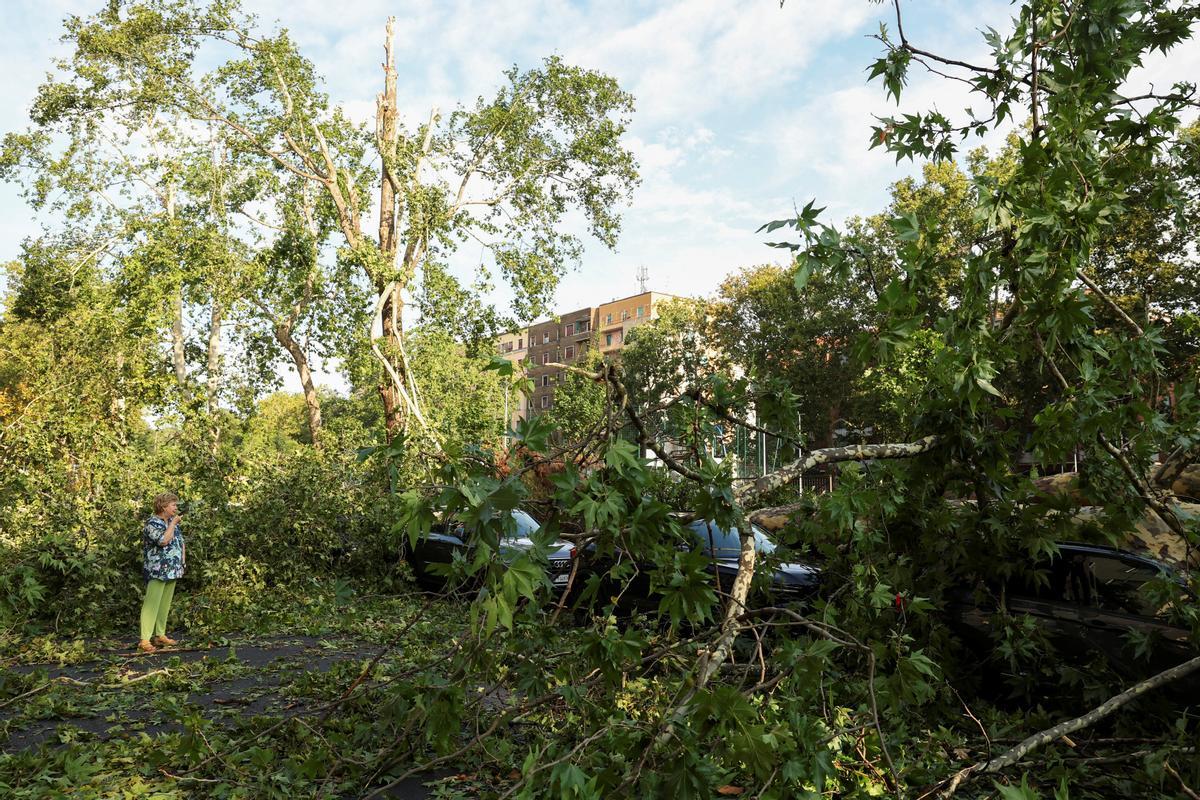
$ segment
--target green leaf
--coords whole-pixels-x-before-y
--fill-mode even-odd
[[[903,241],[918,241],[920,237],[920,228],[918,220],[914,214],[910,213],[898,217],[892,218],[889,223],[898,238]]]
[[[799,254],[796,258],[797,269],[793,279],[795,287],[797,291],[803,291],[807,285],[811,277],[813,270],[813,262],[811,258],[805,254]]]
[[[993,783],[1003,800],[1040,800],[1039,795],[1029,786],[1027,780],[1028,776],[1026,772],[1022,777],[1020,785],[1003,785],[999,783]]]
[[[989,381],[982,377],[977,376],[975,379],[976,384],[982,389],[988,393],[993,395],[1003,400],[1004,397]]]
[[[496,355],[492,355],[484,369],[490,371],[494,371],[503,376],[512,376],[514,373],[514,362],[501,356]]]

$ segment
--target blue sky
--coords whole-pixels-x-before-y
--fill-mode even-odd
[[[855,0],[735,0],[683,0],[676,2],[525,0],[402,2],[303,0],[245,0],[265,24],[277,22],[288,28],[325,77],[328,92],[358,119],[371,118],[380,81],[384,19],[396,15],[401,114],[414,125],[435,105],[444,110],[495,90],[506,66],[531,66],[549,53],[614,75],[638,100],[628,143],[641,161],[642,184],[624,215],[624,231],[616,253],[590,242],[581,267],[564,278],[557,296],[558,308],[577,308],[635,292],[637,267],[649,269],[651,288],[679,294],[709,295],[732,270],[779,258],[754,231],[765,221],[786,216],[794,203],[816,198],[834,219],[881,209],[890,182],[919,168],[866,148],[872,115],[896,112],[877,84],[867,85],[865,69],[880,48],[870,37],[882,19],[891,24],[891,5]],[[21,129],[37,85],[60,46],[57,41],[65,14],[93,14],[103,0],[5,0],[5,25],[0,30],[0,130]],[[1002,1],[905,3],[906,34],[922,48],[970,59],[984,54],[979,27],[1006,28],[1012,7]],[[16,256],[21,239],[38,231],[38,224],[12,185],[0,184],[0,261]],[[962,87],[922,73],[915,67],[901,110],[932,107],[951,113],[967,105]],[[1200,42],[1193,41],[1167,57],[1148,62],[1137,82],[1167,87],[1173,80],[1200,77]],[[464,265],[479,256],[463,253]]]

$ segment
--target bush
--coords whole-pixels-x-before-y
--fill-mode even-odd
[[[344,450],[298,447],[282,453],[261,449],[250,454],[232,449],[202,463],[182,438],[182,445],[162,446],[158,434],[148,433],[129,448],[138,457],[118,458],[100,452],[91,466],[106,477],[93,482],[86,494],[51,470],[37,478],[37,491],[22,492],[0,512],[0,626],[35,634],[50,627],[86,633],[104,633],[115,625],[133,628],[142,594],[141,563],[141,526],[150,513],[150,499],[159,492],[172,489],[195,507],[184,516],[188,569],[179,586],[181,620],[235,618],[246,611],[255,596],[268,589],[298,585],[314,575],[378,580],[396,564],[377,475]]]

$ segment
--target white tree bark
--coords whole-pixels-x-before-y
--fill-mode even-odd
[[[277,325],[274,329],[275,338],[291,357],[297,369],[301,382],[305,401],[308,425],[314,446],[320,447],[322,420],[320,404],[310,367],[304,350],[292,335],[290,327],[286,325]]]
[[[221,347],[220,337],[223,325],[224,311],[224,302],[214,294],[211,305],[210,314],[210,327],[207,346],[207,372],[206,391],[207,407],[210,414],[215,413],[218,407],[218,397],[221,384],[222,372]]]
[[[994,773],[1014,765],[1034,750],[1072,733],[1092,725],[1144,694],[1166,684],[1200,670],[1200,655],[1188,661],[1170,668],[1136,684],[1123,692],[1110,698],[1083,715],[1063,722],[1028,737],[1004,753],[987,761],[977,763],[956,773],[941,797],[949,797],[974,773]]]
[[[742,503],[749,499],[769,492],[795,479],[814,467],[822,464],[879,459],[905,458],[922,454],[934,448],[939,443],[939,437],[931,435],[910,443],[892,443],[848,446],[815,450],[773,472],[756,479],[743,482],[735,491],[735,497]]]
[[[172,324],[171,328],[172,348],[172,358],[174,371],[184,404],[189,404],[191,400],[191,393],[188,382],[184,340],[182,285],[172,297]]]

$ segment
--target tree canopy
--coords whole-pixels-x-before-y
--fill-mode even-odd
[[[140,591],[130,536],[160,490],[186,496],[192,563],[178,619],[227,657],[132,674],[127,658],[102,677],[6,669],[0,683],[4,730],[90,708],[128,712],[103,700],[114,689],[162,712],[174,728],[139,738],[59,736],[63,749],[0,755],[0,784],[21,797],[64,786],[83,794],[381,797],[412,778],[451,772],[484,797],[1022,797],[1190,796],[1200,776],[1196,715],[1168,695],[1200,672],[1200,656],[1151,671],[1167,634],[1200,643],[1197,510],[1177,488],[1200,460],[1196,362],[1197,96],[1194,84],[1127,93],[1139,65],[1194,40],[1200,5],[1149,0],[1024,0],[1008,24],[984,28],[979,61],[928,51],[909,38],[899,1],[868,70],[884,102],[905,96],[913,68],[969,86],[972,108],[878,117],[869,145],[920,163],[921,176],[897,182],[880,213],[835,223],[817,197],[762,228],[784,261],[733,271],[713,297],[668,303],[632,331],[619,357],[564,364],[552,412],[511,422],[508,402],[533,388],[515,363],[491,353],[496,332],[541,314],[582,246],[570,219],[611,248],[637,171],[625,139],[634,99],[609,76],[552,57],[504,72],[490,96],[401,120],[393,22],[384,27],[385,60],[374,125],[349,120],[286,29],[265,29],[233,1],[137,0],[67,20],[68,55],[39,91],[29,131],[7,135],[0,167],[53,222],[8,266],[0,329],[0,653],[7,664],[75,659],[132,616]],[[1067,647],[1013,603],[1007,586],[1046,587],[1064,543],[1119,546],[1145,526],[1180,563],[1147,579],[1139,597],[1160,627],[1122,642],[1141,674]],[[192,677],[219,682],[240,676],[230,630],[280,635],[349,630],[368,646],[334,669],[293,669],[279,679],[314,702],[218,720],[189,700]],[[965,602],[980,613],[985,660],[956,627],[950,611]],[[350,379],[346,395],[316,386],[312,365],[336,358]],[[456,539],[455,550],[423,577],[412,565],[420,546]],[[301,375],[301,394],[278,393],[275,364],[286,358]],[[1049,490],[1038,472],[1080,457],[1067,487]],[[486,255],[469,279],[450,267],[466,242]],[[720,553],[695,536],[701,520],[729,532]],[[977,134],[1009,133],[999,153],[969,149]],[[802,487],[815,467],[838,473],[819,496]],[[516,297],[510,312],[486,300],[501,279]],[[808,595],[774,585],[795,574],[812,581]],[[566,587],[552,583],[550,560],[570,564]],[[737,435],[757,440],[754,458],[737,449]],[[443,594],[424,591],[429,576],[447,581]]]

